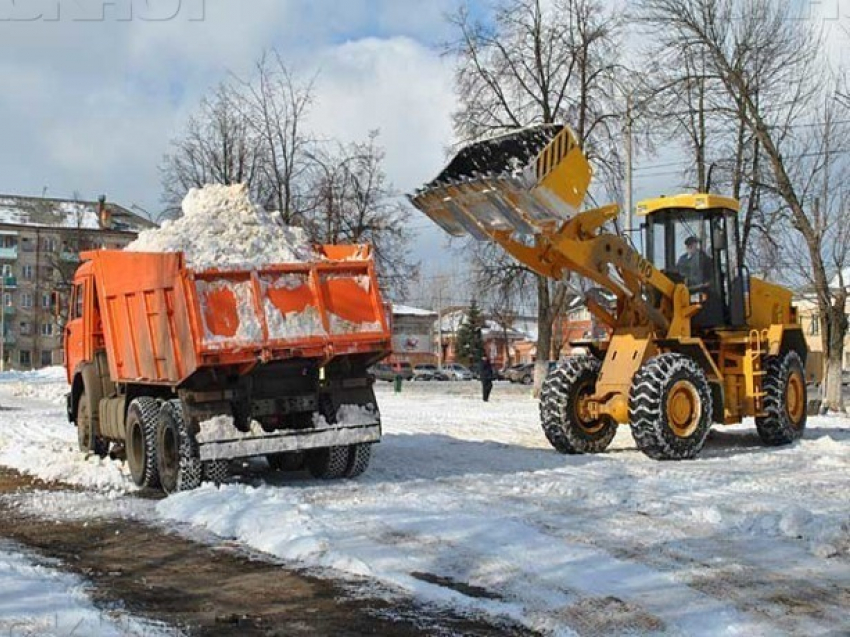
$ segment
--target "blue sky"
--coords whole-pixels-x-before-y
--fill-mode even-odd
[[[289,62],[308,76],[318,72],[312,127],[324,136],[351,140],[364,138],[371,129],[379,128],[387,156],[386,171],[398,189],[406,193],[434,176],[444,162],[446,147],[452,142],[451,113],[455,105],[452,84],[452,62],[440,55],[439,44],[450,35],[444,16],[457,8],[461,0],[160,0],[158,6],[178,7],[172,20],[145,21],[146,0],[59,0],[61,19],[19,21],[23,5],[31,16],[39,5],[48,16],[58,0],[30,0],[26,3],[0,2],[0,192],[67,197],[76,192],[89,200],[104,192],[116,202],[153,211],[160,207],[159,165],[163,155],[205,92],[230,73],[245,75],[264,49],[276,46]],[[412,212],[410,225],[421,233],[412,253],[432,272],[458,269],[463,265],[443,252],[444,237],[424,217]],[[638,198],[677,190],[678,175],[675,167],[652,168],[663,160],[640,157],[637,184]],[[823,0],[815,8],[826,16],[842,11],[838,0]],[[482,2],[472,2],[473,10],[482,14]],[[103,21],[80,20],[104,14]],[[134,9],[134,20],[122,20]]]

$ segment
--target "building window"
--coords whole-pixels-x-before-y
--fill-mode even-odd
[[[21,247],[24,252],[30,252],[34,251],[34,247],[32,239],[28,237],[23,237],[21,241]]]
[[[21,322],[19,326],[19,331],[21,335],[30,335],[31,331],[30,323],[26,322]]]
[[[10,307],[13,305],[12,298],[12,294],[8,292],[4,294],[3,303],[5,307]]]
[[[3,266],[2,264],[2,272],[0,272],[4,278],[10,277],[13,276],[12,266],[8,264],[4,264]]]
[[[2,243],[0,243],[0,247],[8,249],[17,247],[17,237],[7,235],[2,237]]]
[[[33,308],[33,295],[28,292],[24,292],[21,296],[21,306],[24,308]]]
[[[57,246],[57,241],[55,238],[45,237],[42,240],[42,249],[46,252],[56,252]]]
[[[41,305],[42,309],[50,309],[51,305],[51,294],[48,292],[43,292],[41,296]]]
[[[32,265],[23,265],[22,268],[22,278],[26,280],[31,280],[34,275],[34,269]]]
[[[31,367],[32,362],[31,359],[31,352],[28,350],[19,350],[19,362],[21,366],[26,367]]]
[[[820,332],[820,320],[818,314],[812,314],[808,332],[810,336],[818,336]]]
[[[41,353],[41,366],[44,367],[50,366],[53,364],[53,360],[52,351],[48,350],[43,350]]]
[[[41,325],[41,335],[45,337],[49,337],[53,336],[54,331],[54,327],[52,323],[45,323]]]

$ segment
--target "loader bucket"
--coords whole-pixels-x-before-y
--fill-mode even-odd
[[[560,125],[548,124],[525,128],[467,146],[461,150],[436,179],[410,197],[411,202],[451,235],[456,236],[470,235],[477,240],[487,240],[492,230],[508,230],[524,235],[530,235],[569,219],[580,210],[591,179],[591,169],[570,128]]]

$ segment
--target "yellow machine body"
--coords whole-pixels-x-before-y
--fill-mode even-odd
[[[609,340],[586,344],[602,362],[592,390],[584,390],[574,406],[584,421],[595,422],[607,417],[620,424],[630,423],[630,395],[639,371],[653,358],[666,353],[681,354],[696,363],[710,384],[713,422],[735,424],[747,417],[765,417],[765,359],[793,350],[805,364],[808,351],[788,289],[744,275],[740,265],[734,293],[742,297],[744,306],[734,324],[701,325],[697,320],[706,298],[638,252],[627,238],[609,230],[619,216],[618,205],[580,211],[592,177],[590,168],[569,127],[537,127],[532,134],[524,130],[514,138],[497,138],[466,148],[438,178],[411,197],[412,203],[450,233],[496,242],[521,263],[542,276],[560,280],[575,272],[611,293],[617,301],[608,307],[590,297],[585,301],[590,312],[611,331]],[[649,225],[674,213],[729,219],[729,233],[740,204],[735,199],[709,194],[687,194],[641,202],[636,213]],[[667,415],[684,436],[692,429],[686,411],[700,403],[693,391],[675,387],[665,395]],[[801,397],[798,387],[792,400],[805,400],[805,386]],[[793,403],[786,408],[799,414],[799,406]]]

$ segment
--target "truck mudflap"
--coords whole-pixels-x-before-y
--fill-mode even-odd
[[[202,461],[226,460],[280,453],[379,442],[381,437],[381,424],[376,422],[372,424],[348,425],[334,425],[306,430],[289,430],[259,435],[249,433],[237,438],[207,439],[199,443],[200,457]]]

